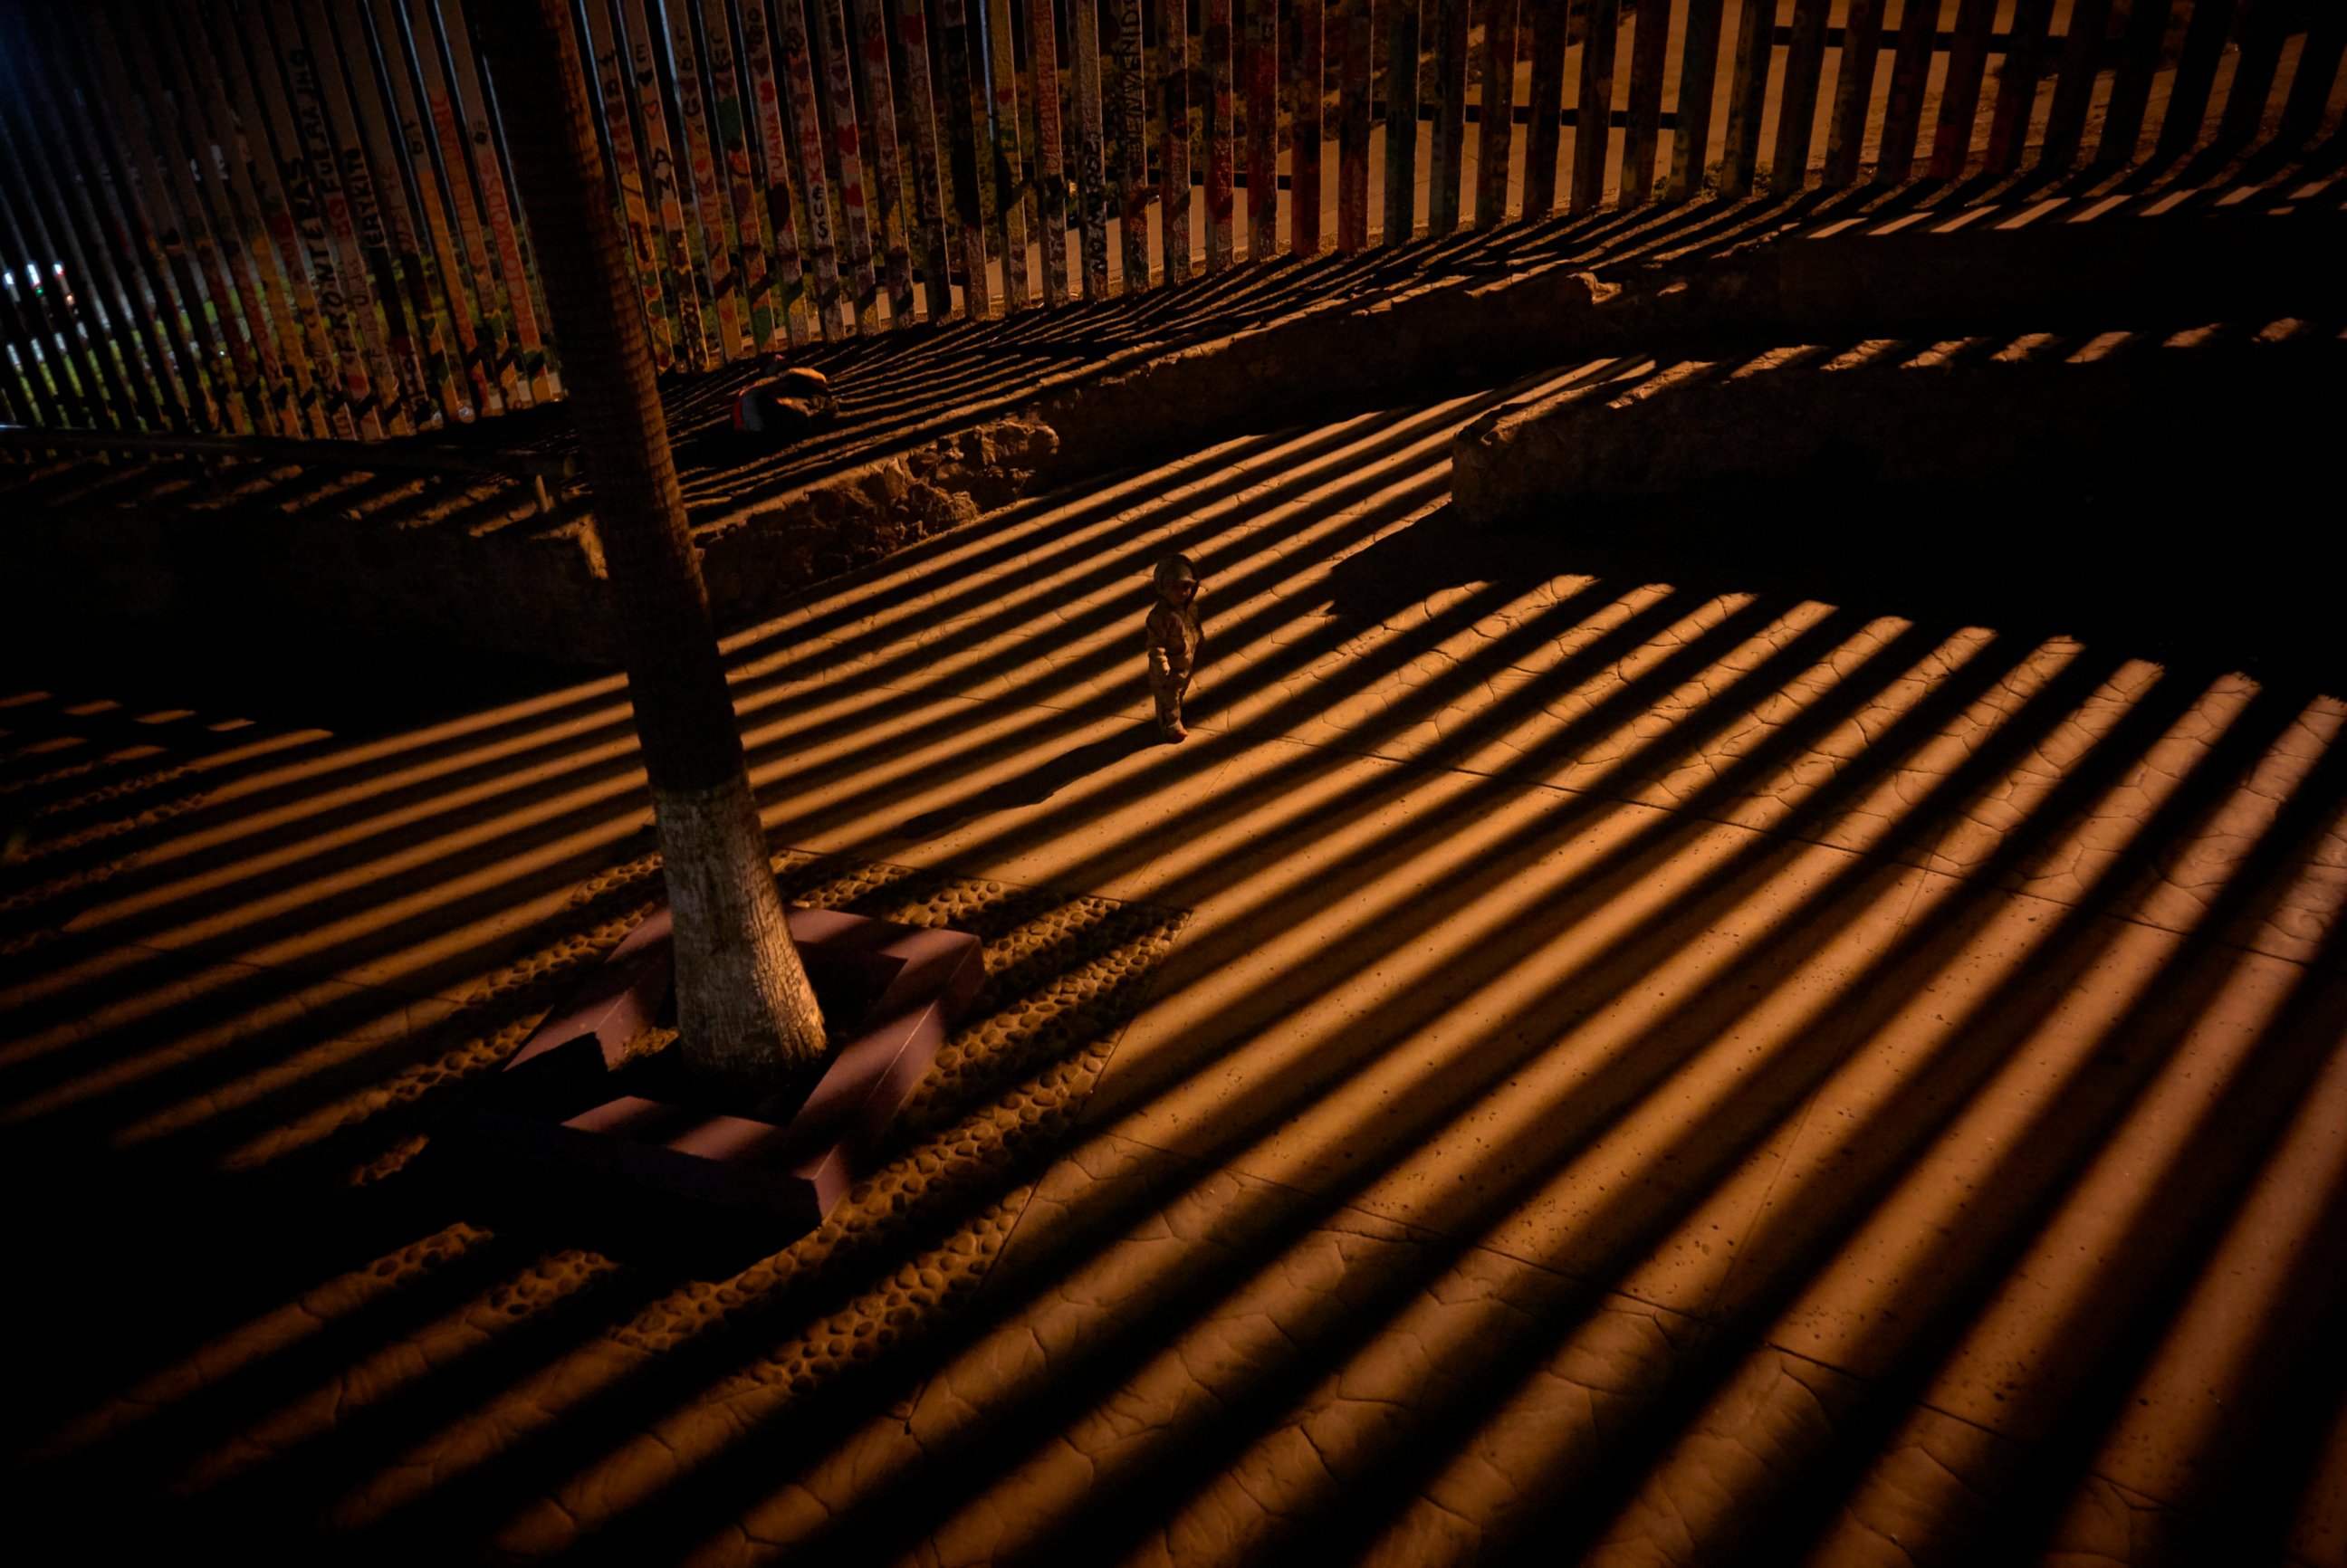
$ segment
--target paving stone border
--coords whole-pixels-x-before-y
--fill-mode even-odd
[[[795,903],[983,934],[985,974],[977,994],[891,1131],[892,1157],[856,1184],[817,1228],[721,1277],[668,1273],[659,1260],[503,1234],[493,1217],[423,1209],[447,1221],[292,1302],[256,1301],[248,1327],[101,1405],[49,1443],[46,1457],[103,1477],[115,1495],[147,1483],[108,1466],[113,1438],[145,1429],[156,1409],[200,1402],[210,1381],[298,1342],[317,1319],[418,1285],[461,1259],[486,1260],[503,1280],[467,1310],[407,1329],[376,1351],[404,1365],[459,1365],[484,1338],[583,1311],[609,1315],[539,1375],[482,1393],[477,1412],[432,1435],[433,1465],[348,1472],[323,1489],[341,1426],[370,1418],[343,1384],[239,1417],[233,1428],[199,1426],[160,1460],[190,1521],[272,1519],[287,1538],[372,1528],[390,1515],[441,1540],[480,1540],[492,1520],[407,1514],[420,1476],[443,1464],[455,1472],[533,1442],[583,1442],[596,1453],[640,1440],[690,1452],[862,1371],[902,1374],[894,1353],[923,1341],[971,1296],[1018,1221],[1035,1182],[1064,1146],[1116,1042],[1187,918],[1184,911],[909,867],[790,851],[774,857],[785,896]],[[431,1178],[424,1163],[442,1113],[494,1075],[544,1017],[654,908],[659,860],[646,856],[590,879],[572,897],[578,930],[489,978],[458,1010],[415,1040],[419,1059],[230,1158],[231,1169],[388,1196]],[[668,1415],[655,1438],[579,1425],[577,1406],[620,1384],[661,1388],[666,1358],[689,1348],[717,1358],[687,1362],[689,1378],[728,1367],[714,1388],[681,1387],[656,1401]],[[525,1519],[510,1545],[526,1546],[535,1528]]]
[[[519,1153],[560,1173],[593,1174],[704,1203],[771,1213],[812,1229],[845,1194],[929,1067],[983,974],[979,939],[967,933],[795,905],[786,911],[790,932],[819,996],[832,990],[825,1010],[834,1049],[811,1090],[769,1109],[739,1097],[722,1110],[704,1102],[707,1091],[675,1077],[674,1030],[659,1023],[675,986],[671,920],[666,908],[650,915],[576,995],[505,1065],[497,1095],[470,1108],[476,1139],[486,1151]],[[666,1037],[651,1050],[638,1048],[651,1036]]]

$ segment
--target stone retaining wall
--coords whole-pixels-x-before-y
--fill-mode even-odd
[[[2250,333],[1973,338],[1953,345],[1882,341],[1846,348],[1789,347],[1758,355],[1682,361],[1644,379],[1593,384],[1491,413],[1460,435],[1453,449],[1454,497],[1461,517],[1473,524],[1629,525],[1638,501],[1750,486],[1958,487],[1983,491],[2067,476],[2206,477],[2236,467],[2246,486],[2263,464],[2257,454],[2288,446],[2298,458],[2338,428],[2347,351],[2330,333],[2291,321]]]
[[[713,608],[723,626],[754,622],[807,586],[1023,497],[1230,436],[1479,385],[1583,357],[1700,341],[1818,341],[1814,334],[2124,327],[2306,312],[2337,297],[2338,222],[2216,218],[2168,220],[1777,236],[1695,261],[1637,264],[1598,277],[1555,261],[1503,277],[1444,279],[1364,298],[1328,300],[1209,342],[1141,345],[988,403],[939,412],[890,452],[696,525]],[[0,522],[0,575],[41,585],[27,618],[58,626],[263,620],[313,634],[404,641],[591,664],[616,662],[608,589],[590,516],[574,507],[540,518],[526,486],[278,472],[216,494],[190,465],[156,465],[144,476],[90,468],[88,485],[56,487]],[[1621,484],[1642,464],[1653,483],[1737,451],[1790,464],[1808,438],[1790,405],[1758,413],[1776,436],[1740,428],[1747,411],[1694,399],[1669,419],[1618,419],[1606,426],[1617,453],[1584,452],[1520,409],[1484,424],[1461,453],[1462,499],[1496,513],[1518,505],[1508,497]],[[2116,368],[2049,394],[2043,418],[2128,418],[2169,393]],[[1868,381],[1814,382],[1815,417],[1871,420],[1839,440],[1888,440],[1890,406],[1831,415]],[[1998,441],[2015,416],[1983,383],[1961,442]],[[2109,410],[2091,416],[2069,406],[2081,389]],[[291,474],[302,499],[288,503],[279,484]]]

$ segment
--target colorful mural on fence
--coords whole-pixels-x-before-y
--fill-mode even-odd
[[[2122,170],[2148,159],[2279,158],[2336,128],[2347,6],[2212,0],[2127,8],[2106,0],[1908,3],[1806,0],[577,0],[573,12],[659,368],[692,373],[828,339],[1105,298],[1252,261],[1440,241],[1460,229],[1652,202],[1784,198],[1809,187]],[[218,0],[197,7],[93,0],[0,14],[0,417],[20,424],[374,439],[501,415],[560,395],[558,324],[548,322],[505,151],[494,60],[477,53],[463,0]],[[1322,150],[1336,140],[1335,231],[1324,238]]]

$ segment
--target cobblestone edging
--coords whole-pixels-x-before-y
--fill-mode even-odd
[[[651,1277],[636,1263],[580,1245],[542,1254],[481,1296],[471,1310],[420,1326],[382,1353],[405,1366],[456,1358],[484,1335],[515,1333],[540,1316],[575,1313],[589,1296],[614,1301],[602,1326],[544,1371],[434,1438],[430,1463],[394,1467],[324,1508],[316,1498],[282,1497],[282,1527],[292,1535],[364,1527],[415,1501],[403,1489],[441,1466],[462,1468],[545,1436],[573,1405],[675,1352],[713,1350],[733,1369],[708,1394],[632,1441],[687,1453],[889,1358],[933,1334],[984,1278],[1046,1166],[1064,1145],[1120,1035],[1187,917],[1182,911],[892,866],[787,852],[775,860],[789,899],[917,925],[952,925],[984,936],[985,982],[889,1135],[897,1156],[855,1186],[820,1228],[722,1278]],[[647,856],[585,883],[572,899],[575,929],[489,979],[456,1010],[411,1039],[411,1064],[227,1153],[223,1167],[364,1190],[411,1182],[440,1109],[497,1071],[543,1016],[651,909],[659,860]],[[96,1408],[44,1446],[52,1460],[103,1464],[113,1438],[142,1425],[155,1406],[193,1401],[217,1376],[272,1353],[272,1325],[296,1339],[315,1323],[437,1274],[496,1239],[478,1224],[460,1220],[254,1320],[233,1346],[210,1348]],[[170,1490],[199,1508],[268,1483],[273,1460],[326,1437],[343,1418],[330,1388],[234,1430],[210,1430]],[[521,1522],[514,1545],[541,1544],[551,1516]]]

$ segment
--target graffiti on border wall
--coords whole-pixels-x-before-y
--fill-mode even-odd
[[[2125,16],[2105,17],[2103,39],[2061,37],[2054,7],[1960,7],[1946,30],[1881,26],[1880,6],[1854,12],[1851,28],[1737,29],[1746,9],[1666,0],[1573,8],[1567,26],[1531,1],[1514,35],[1538,97],[1538,158],[1521,183],[1465,174],[1471,142],[1506,150],[1529,103],[1495,123],[1481,112],[1481,83],[1513,79],[1487,30],[1472,72],[1464,0],[577,0],[569,10],[658,368],[697,372],[810,343],[1109,297],[1276,255],[1282,226],[1298,254],[1414,243],[1423,199],[1429,236],[1593,208],[1780,197],[1806,187],[2127,168],[2151,158],[2283,160],[2332,131],[2347,31],[2329,6],[2251,5],[2227,26],[2188,25],[2206,0],[2177,0],[2163,49],[2127,48]],[[156,23],[138,0],[85,0],[67,11],[0,9],[0,60],[31,149],[59,156],[0,159],[0,236],[32,254],[0,258],[0,416],[23,423],[382,437],[559,397],[559,364],[503,139],[495,59],[477,51],[464,0],[211,0]],[[1337,141],[1333,224],[1318,210],[1325,138]],[[1250,242],[1232,244],[1242,135]],[[48,275],[90,297],[67,310],[33,281]],[[1816,113],[1758,111],[1780,97]],[[1317,208],[1296,222],[1290,186]],[[1610,49],[1580,36],[1611,26]]]

